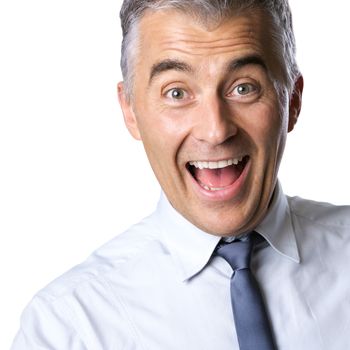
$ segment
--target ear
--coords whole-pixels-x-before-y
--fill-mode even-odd
[[[296,123],[301,110],[302,100],[302,96],[303,88],[304,84],[302,75],[299,75],[295,82],[292,94],[289,103],[289,117],[288,128],[288,132],[290,132],[293,130]]]
[[[123,82],[119,82],[117,86],[118,96],[119,103],[121,107],[124,119],[125,124],[131,135],[137,140],[141,140],[141,138],[138,126],[136,117],[130,99],[127,98],[125,90],[125,86]]]

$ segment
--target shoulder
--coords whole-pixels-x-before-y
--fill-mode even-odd
[[[350,228],[350,205],[335,205],[330,203],[311,200],[298,197],[287,197],[292,217],[297,218],[302,221],[312,223],[316,225],[321,225],[325,227],[337,227],[346,229]]]
[[[123,274],[123,271],[140,260],[145,260],[162,245],[158,232],[158,228],[154,221],[153,215],[144,219],[140,222],[117,236],[93,252],[85,261],[71,269],[53,281],[40,291],[36,296],[47,301],[52,302],[58,299],[73,294],[79,289],[85,290],[93,285],[104,284],[109,275],[114,275]]]
[[[107,339],[119,348],[131,348],[130,342],[137,337],[132,330],[128,316],[120,297],[120,293],[130,293],[130,283],[134,283],[145,270],[151,270],[150,265],[156,256],[161,256],[164,251],[155,220],[150,216],[116,237],[95,251],[87,260],[73,268],[59,277],[37,293],[21,315],[21,327],[14,343],[13,349],[36,349],[47,344],[54,344],[55,348],[66,349],[70,348],[72,342],[76,342],[76,349],[86,349],[85,344],[94,344],[90,346],[96,350],[104,349],[104,345],[96,345],[96,335],[92,330],[91,321],[96,325],[92,327],[98,329],[98,325],[103,324],[104,328],[100,333],[101,342]],[[118,334],[114,331],[116,327]]]

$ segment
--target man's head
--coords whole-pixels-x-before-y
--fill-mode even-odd
[[[119,96],[127,127],[134,137],[142,140],[153,170],[172,205],[192,223],[210,233],[221,235],[239,234],[252,229],[260,222],[265,214],[275,186],[279,164],[282,156],[287,132],[292,130],[299,114],[301,101],[302,83],[295,60],[294,38],[291,25],[291,17],[287,3],[282,0],[259,1],[167,0],[158,1],[126,0],[123,5],[121,15],[124,36],[122,58],[124,82],[119,84]]]

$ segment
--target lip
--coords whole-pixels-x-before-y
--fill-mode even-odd
[[[199,198],[205,201],[217,202],[228,201],[232,200],[240,194],[248,176],[251,166],[251,158],[249,158],[242,172],[237,180],[232,184],[220,190],[214,191],[207,190],[201,186],[199,184],[190,173],[191,172],[187,171],[188,175],[193,186],[195,192]]]

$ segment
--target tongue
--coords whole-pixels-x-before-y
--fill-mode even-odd
[[[221,188],[226,187],[230,185],[237,180],[241,173],[241,169],[236,166],[229,166],[224,168],[218,169],[201,169],[195,168],[194,176],[198,181],[207,186],[213,188]]]

